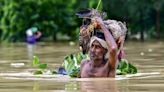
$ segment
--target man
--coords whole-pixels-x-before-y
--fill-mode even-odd
[[[117,58],[118,60],[117,53],[118,48],[115,40],[111,33],[107,28],[101,18],[97,17],[96,16],[94,20],[95,28],[96,28],[100,30],[100,31],[104,33],[104,40],[103,37],[93,36],[91,37],[89,46],[89,50],[90,60],[83,60],[81,64],[80,75],[80,77],[84,78],[93,77],[115,77],[116,68]]]
[[[41,37],[42,34],[39,30],[38,32],[38,28],[34,27],[31,28],[29,28],[26,32],[26,36],[27,34],[26,39],[27,43],[30,44],[35,44],[37,40]]]

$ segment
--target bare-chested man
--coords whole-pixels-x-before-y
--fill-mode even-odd
[[[118,58],[117,56],[117,52],[118,48],[116,42],[111,33],[104,24],[104,23],[101,18],[97,17],[96,16],[95,21],[96,25],[95,28],[99,28],[104,34],[104,40],[101,36],[100,38],[97,36],[92,36],[92,38],[90,40],[89,49],[89,53],[90,59],[88,60],[83,60],[81,64],[80,75],[80,77],[84,78],[93,77],[115,77],[116,67],[116,63]],[[106,58],[107,57],[109,58]]]

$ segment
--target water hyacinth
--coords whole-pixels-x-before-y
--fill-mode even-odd
[[[137,73],[137,68],[126,60],[127,59],[121,59],[119,62],[118,66],[116,71],[117,75],[122,75],[129,74],[133,74]]]
[[[69,55],[64,58],[64,61],[62,66],[64,67],[68,75],[70,75],[72,77],[77,77],[79,73],[80,69],[80,64],[82,59],[86,58],[89,56],[87,54],[83,54],[81,51],[80,53],[74,54]]]
[[[87,59],[89,58],[88,54],[84,54],[81,52],[75,54],[71,54],[67,56],[64,59],[64,63],[63,61],[62,67],[59,68],[58,71],[51,71],[50,70],[51,74],[58,74],[69,75],[71,77],[79,77],[80,73],[79,75],[80,71],[80,64],[83,59]],[[116,71],[117,75],[134,74],[137,73],[137,68],[126,60],[127,59],[121,59],[119,62],[118,66]],[[40,63],[39,58],[36,56],[33,57],[33,62],[32,62],[34,67],[38,68],[33,74],[37,75],[40,74],[44,74],[44,72],[45,72],[47,68],[47,64],[43,63]]]
[[[47,68],[47,64],[43,63],[40,63],[39,58],[37,56],[33,56],[33,59],[32,63],[33,67],[37,67],[39,69],[33,72],[35,73],[32,74],[36,75],[39,74],[43,74],[44,70]]]
[[[88,54],[83,54],[81,51],[80,53],[74,54],[69,55],[65,57],[63,64],[63,66],[65,69],[68,75],[72,77],[79,77],[80,69],[80,64],[82,60],[82,59],[86,59],[88,56]],[[126,60],[127,59],[121,59],[119,62],[119,63],[116,71],[117,75],[133,74],[137,73],[137,68]]]

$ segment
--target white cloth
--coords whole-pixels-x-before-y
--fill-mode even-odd
[[[110,20],[108,20],[104,21],[104,23],[109,30],[110,30],[112,35],[113,35],[114,39],[117,40],[119,39],[119,37],[123,36],[125,40],[125,38],[127,30],[126,24],[119,21],[113,20],[108,19]],[[124,39],[121,43],[120,47],[118,49],[117,53],[119,54],[121,49],[123,48]]]
[[[100,43],[103,48],[107,49],[108,47],[106,41],[104,41],[104,40],[99,38],[95,36],[92,36],[90,41],[90,45],[89,45],[90,47],[95,40],[96,40]]]
[[[109,57],[108,45],[107,45],[106,41],[95,36],[92,36],[90,42],[89,46],[91,47],[92,43],[96,40],[100,43],[103,48],[107,49],[107,53],[105,55],[105,59],[108,59]]]
[[[30,29],[29,28],[26,32],[27,37],[28,36],[32,36],[33,34],[32,30]]]
[[[126,24],[119,21],[113,20],[107,20],[105,21],[104,22],[104,23],[108,29],[110,29],[111,32],[115,40],[116,40],[121,36],[125,36],[126,34],[127,29]]]

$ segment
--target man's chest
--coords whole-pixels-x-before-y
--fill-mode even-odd
[[[81,71],[82,77],[107,77],[108,75],[108,69],[107,69],[103,67],[98,67],[94,68],[89,65],[85,65],[83,68],[82,73]]]

